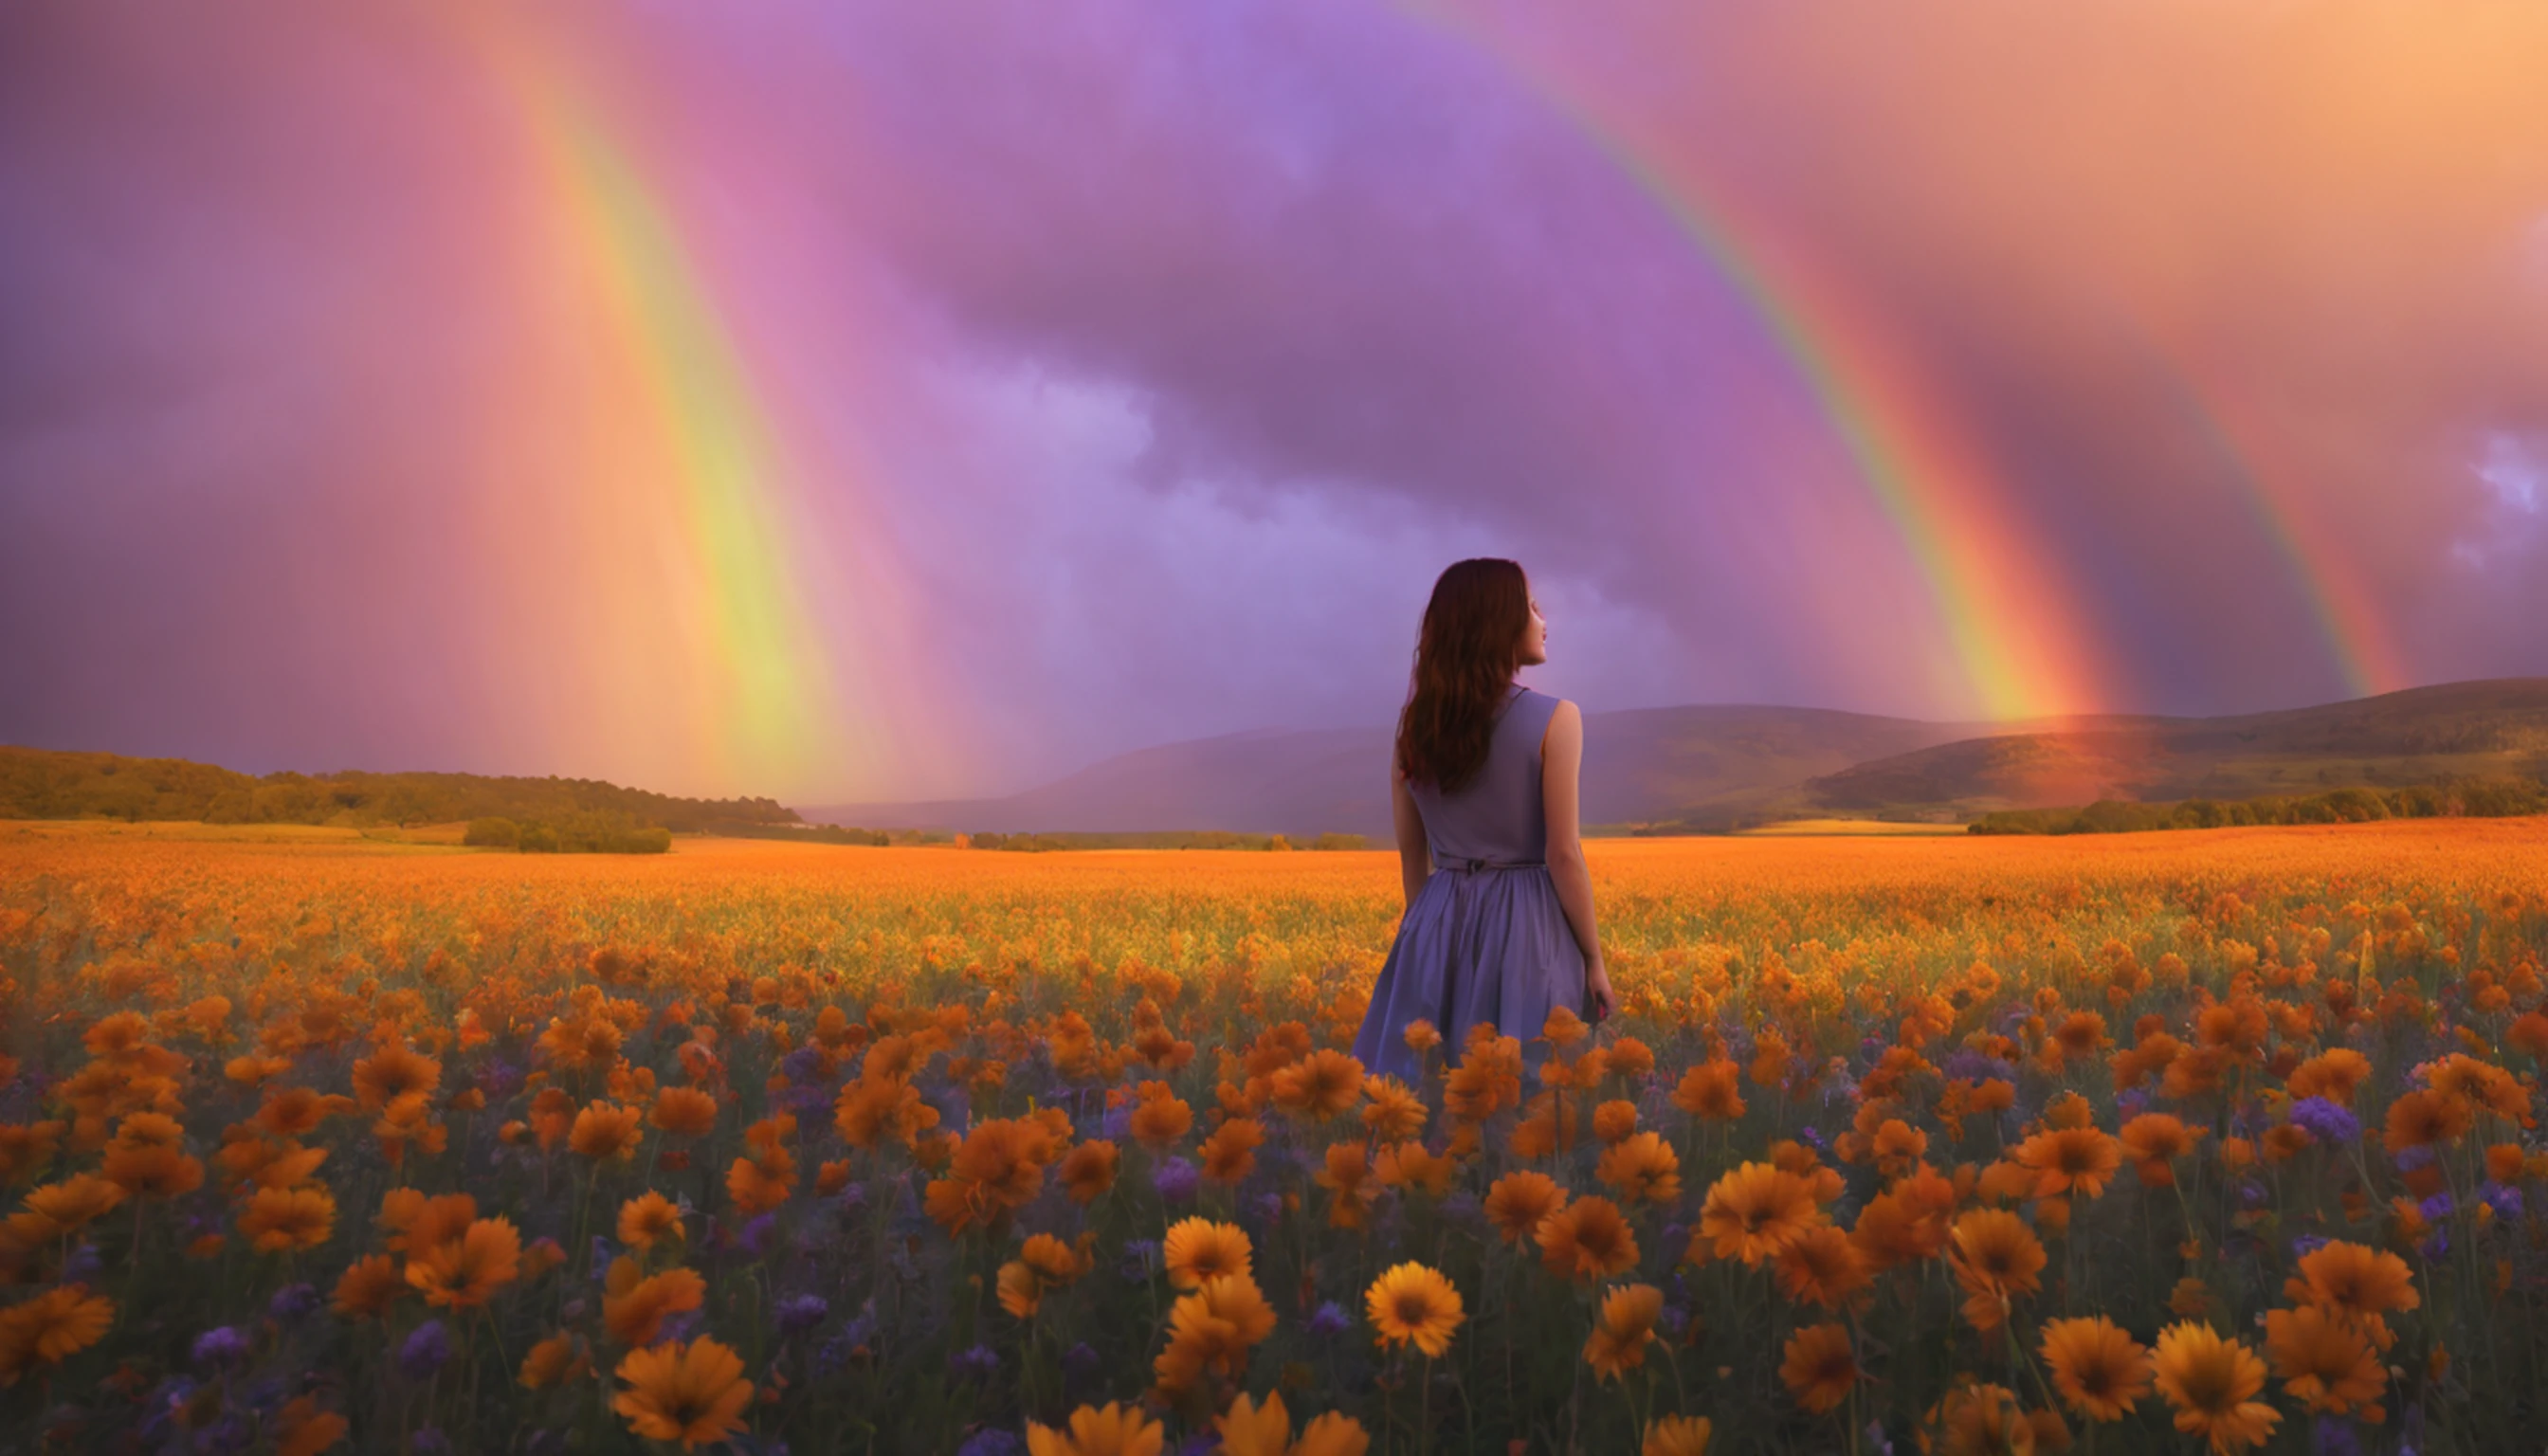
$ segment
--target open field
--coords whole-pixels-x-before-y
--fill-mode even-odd
[[[1395,854],[1143,851],[1015,854],[681,839],[668,857],[525,856],[368,840],[351,831],[0,823],[0,1433],[27,1450],[632,1450],[682,1438],[765,1451],[1094,1452],[1171,1449],[1356,1450],[2506,1450],[2541,1427],[2548,1253],[2534,1085],[2547,1049],[2548,822],[2507,818],[2043,839],[1834,834],[1594,842],[1590,849],[1621,1015],[1592,1033],[1559,1024],[1432,1049],[1421,1087],[1370,1078],[1344,1055],[1400,911]],[[1279,1394],[1296,1445],[1256,1431]]]

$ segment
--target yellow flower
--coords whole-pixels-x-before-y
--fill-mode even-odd
[[[1428,1358],[1438,1358],[1447,1351],[1454,1332],[1465,1319],[1462,1297],[1440,1272],[1419,1263],[1405,1262],[1392,1267],[1375,1279],[1366,1296],[1367,1313],[1378,1333],[1376,1343],[1403,1343],[1410,1341]]]

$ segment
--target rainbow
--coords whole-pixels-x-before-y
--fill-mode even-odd
[[[737,337],[665,200],[558,48],[526,33],[518,17],[483,15],[471,34],[518,117],[541,206],[542,273],[572,301],[583,349],[573,362],[581,416],[557,427],[573,435],[580,479],[551,487],[571,492],[587,580],[573,586],[613,604],[589,616],[582,671],[601,682],[575,736],[608,763],[644,763],[679,781],[760,793],[819,787],[847,767],[872,767],[887,750],[879,724],[841,712],[841,675],[811,610],[803,544],[815,540],[798,472],[747,367]]]
[[[1737,295],[1812,396],[1916,571],[1949,646],[1958,682],[1940,686],[1997,719],[2055,717],[2107,707],[2113,676],[2070,592],[2043,564],[2049,555],[2010,508],[1991,469],[1916,370],[1900,359],[1873,319],[1800,258],[1770,246],[1771,230],[1751,223],[1678,148],[1595,110],[1594,104],[1484,31],[1414,0],[1401,0],[1401,11],[1468,43],[1574,129],[1660,208]]]
[[[2289,484],[2297,472],[2264,467],[2278,434],[2264,422],[2262,411],[2222,374],[2202,368],[2191,350],[2171,347],[2160,364],[2184,415],[2204,443],[2228,469],[2249,520],[2270,545],[2281,568],[2312,616],[2330,662],[2352,696],[2369,696],[2412,685],[2386,619],[2346,558],[2326,541]]]

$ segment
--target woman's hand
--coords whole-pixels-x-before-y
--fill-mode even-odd
[[[1615,998],[1604,966],[1596,962],[1587,967],[1586,975],[1586,997],[1592,1009],[1591,1020],[1596,1024],[1606,1019],[1615,1010]]]

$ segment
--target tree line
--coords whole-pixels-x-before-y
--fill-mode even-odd
[[[2394,788],[2348,787],[2307,796],[2268,796],[2232,801],[2202,799],[2147,803],[2108,799],[2080,807],[1987,812],[1967,828],[1975,835],[2114,833],[2244,826],[2323,824],[2437,817],[2506,817],[2548,813],[2548,785],[2529,779],[2465,779]]]
[[[774,826],[801,824],[798,813],[769,798],[685,799],[590,779],[422,773],[246,774],[184,760],[0,747],[0,818],[155,820],[250,823],[410,826],[497,819],[555,826],[561,835],[582,833],[600,820],[678,832],[717,832],[723,825]]]

